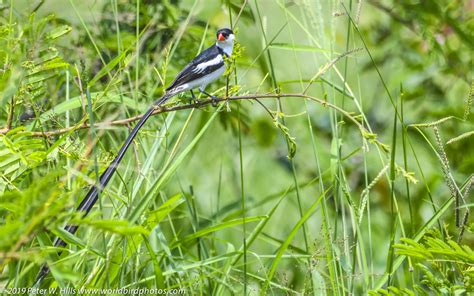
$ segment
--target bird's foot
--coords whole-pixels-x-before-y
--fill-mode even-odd
[[[213,107],[217,107],[219,99],[215,96],[211,96],[211,103]]]
[[[192,94],[191,103],[194,104],[198,104],[199,102],[197,98],[195,96],[193,90],[190,90],[191,96]]]

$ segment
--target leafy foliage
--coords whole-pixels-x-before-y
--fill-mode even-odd
[[[390,287],[386,290],[382,289],[372,293],[372,295],[415,295],[420,294],[425,295],[429,295],[433,293],[441,295],[447,294],[456,295],[460,295],[474,291],[474,275],[472,267],[474,263],[474,252],[468,245],[460,245],[456,242],[452,240],[443,238],[439,231],[434,230],[427,233],[420,242],[406,238],[400,239],[404,244],[396,244],[397,253],[411,258],[415,264],[415,268],[421,272],[421,280],[413,285],[412,290],[406,288],[402,289],[398,289],[395,287]]]
[[[285,1],[223,1],[137,0],[49,1],[8,1],[0,6],[0,275],[0,288],[30,287],[44,262],[52,269],[41,287],[86,288],[182,288],[189,294],[218,295],[261,294],[348,295],[381,294],[390,295],[461,294],[471,292],[473,284],[473,228],[471,220],[474,156],[472,113],[472,8],[462,1]],[[99,201],[87,218],[73,210],[120,148],[136,118],[158,98],[179,70],[201,50],[212,44],[216,28],[230,26],[236,33],[236,46],[224,78],[206,89],[221,98],[232,97],[217,107],[188,108],[189,94],[182,94],[165,105],[183,109],[154,116],[140,132],[108,186],[101,192]],[[68,243],[64,248],[51,247],[56,236]],[[64,230],[66,224],[80,226],[75,236]]]

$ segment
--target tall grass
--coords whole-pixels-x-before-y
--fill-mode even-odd
[[[37,8],[28,3],[10,1],[1,4],[0,42],[2,105],[0,136],[0,289],[31,287],[41,265],[47,263],[52,272],[39,287],[104,289],[109,288],[156,288],[194,295],[351,295],[460,294],[472,292],[474,282],[471,219],[474,168],[471,106],[473,97],[471,43],[466,37],[469,26],[461,21],[473,14],[460,4],[444,5],[442,0],[427,8],[406,3],[367,1],[228,1],[212,3],[205,1],[76,1],[42,2]],[[225,100],[216,108],[200,103],[155,115],[142,130],[91,214],[85,218],[72,211],[114,156],[134,124],[114,121],[142,114],[187,62],[213,42],[215,29],[232,25],[238,40],[228,75],[207,89]],[[167,108],[191,104],[186,93],[166,104]],[[81,226],[74,236],[62,228],[71,223]],[[56,235],[69,244],[64,248],[52,247]]]

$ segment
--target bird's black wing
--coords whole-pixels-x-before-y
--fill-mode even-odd
[[[202,52],[197,56],[177,75],[175,79],[165,91],[169,91],[179,86],[189,82],[200,78],[220,68],[224,65],[223,58],[221,62],[212,64],[207,66],[203,69],[199,69],[198,66],[201,64],[211,60],[221,55],[221,52],[217,46],[213,45]]]

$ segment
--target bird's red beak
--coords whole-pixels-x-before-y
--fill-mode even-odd
[[[218,37],[218,41],[225,41],[225,38],[223,34],[221,33],[219,33]]]

